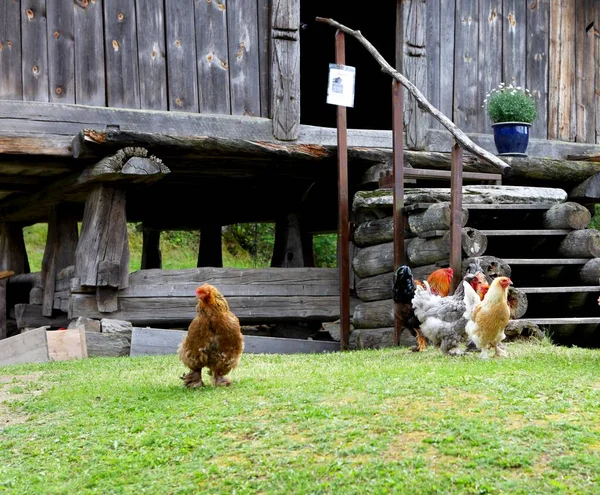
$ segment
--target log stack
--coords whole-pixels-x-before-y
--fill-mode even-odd
[[[590,258],[596,246],[596,231],[577,232],[590,221],[582,206],[564,203],[568,195],[561,189],[508,186],[464,186],[463,191],[463,210],[461,215],[463,262],[463,275],[472,257],[479,260],[489,281],[497,275],[511,275],[511,266],[498,257],[483,254],[495,254],[489,250],[488,233],[496,238],[507,233],[493,230],[499,211],[511,215],[507,223],[513,229],[517,229],[529,208],[540,212],[536,227],[546,229],[570,229],[574,232],[561,243],[565,255],[583,244]],[[361,191],[354,196],[353,213],[358,222],[353,237],[355,255],[352,264],[355,280],[355,292],[360,301],[355,310],[352,323],[354,329],[349,340],[356,348],[388,346],[392,341],[394,320],[393,315],[392,284],[394,267],[393,218],[393,198],[391,190],[380,189],[373,191]],[[416,279],[424,279],[433,271],[449,264],[450,197],[448,189],[438,188],[426,189],[413,188],[405,190],[405,258]],[[526,314],[528,306],[527,293],[518,288],[511,288],[510,296],[515,302],[511,315],[513,319],[520,319]],[[401,335],[401,345],[412,345],[413,339],[406,328]],[[486,211],[486,215],[477,215],[471,222],[471,210],[475,212]],[[520,257],[527,252],[528,244],[524,242]],[[544,207],[547,211],[541,222]],[[594,272],[591,263],[587,270]],[[529,235],[529,239],[537,237]]]
[[[360,301],[353,314],[353,330],[350,336],[350,348],[377,348],[393,345],[394,320],[393,316],[392,283],[394,267],[393,219],[391,191],[380,190],[359,193],[354,201],[353,212],[358,221],[353,238],[355,256],[351,262],[355,279],[355,292]],[[450,202],[436,200],[428,208],[409,211],[405,223],[405,244],[407,264],[411,266],[415,279],[424,279],[433,271],[448,264],[450,245]],[[463,254],[467,257],[481,256],[487,248],[487,237],[477,230],[466,226],[469,215],[468,209],[463,208],[461,217]],[[414,204],[425,197],[426,191],[422,189],[415,189],[407,192],[406,204]],[[400,345],[412,345],[415,341],[407,329],[401,333]]]

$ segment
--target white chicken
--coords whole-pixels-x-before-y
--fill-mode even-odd
[[[459,344],[466,339],[465,327],[467,322],[466,314],[468,308],[472,308],[482,300],[467,280],[463,280],[452,296],[442,297],[432,292],[428,283],[424,282],[425,288],[419,286],[415,287],[415,295],[412,300],[415,315],[420,323],[420,333],[424,336],[434,345],[440,347],[445,354],[454,355],[462,354]],[[474,278],[471,274],[468,278]]]

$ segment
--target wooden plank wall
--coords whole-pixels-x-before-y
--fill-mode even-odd
[[[532,127],[532,137],[584,142],[600,142],[600,8],[598,0],[558,0],[549,2],[542,0],[427,0],[427,38],[426,47],[428,60],[426,92],[431,101],[465,131],[491,133],[490,121],[482,104],[486,94],[501,81],[526,87],[539,97],[538,116]]]
[[[43,101],[138,109],[151,109],[269,117],[270,108],[270,0],[75,0],[1,0],[0,5],[0,100]]]

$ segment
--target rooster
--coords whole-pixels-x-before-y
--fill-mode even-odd
[[[505,339],[504,330],[508,324],[510,317],[510,309],[507,297],[507,293],[511,280],[507,277],[497,277],[493,281],[484,299],[473,308],[472,312],[467,309],[464,314],[468,321],[465,329],[470,338],[475,345],[481,352],[481,358],[488,358],[488,349],[494,348],[495,352],[494,357],[506,355],[505,351],[499,347],[500,342]]]
[[[414,296],[416,286],[424,287],[424,283],[414,279],[410,268],[406,265],[400,265],[394,273],[392,294],[394,301],[399,308],[399,315],[402,320],[404,326],[408,328],[410,332],[416,339],[417,343],[413,350],[417,352],[424,350],[427,345],[427,341],[418,330],[419,322],[415,317],[412,305],[412,300]],[[426,280],[434,293],[444,297],[449,293],[453,276],[453,268],[440,268],[429,275]]]
[[[202,371],[204,367],[208,368],[214,385],[222,385],[227,386],[231,385],[231,380],[225,376],[238,365],[244,348],[244,343],[238,318],[230,311],[229,306],[225,298],[215,287],[208,284],[197,287],[196,294],[198,301],[196,308],[197,314],[190,324],[187,335],[179,346],[178,353],[180,359],[191,371],[181,377],[188,388],[201,387],[205,385],[202,379]]]
[[[470,274],[465,277],[452,296],[442,297],[433,292],[427,282],[424,287],[417,287],[412,302],[414,313],[420,323],[420,333],[436,346],[439,346],[444,353],[450,355],[461,355],[462,351],[458,346],[466,338],[465,327],[468,321],[465,315],[468,307],[472,308],[481,301],[479,296],[471,284],[477,278]]]

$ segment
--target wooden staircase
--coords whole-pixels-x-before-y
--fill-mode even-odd
[[[488,238],[488,246],[483,256],[497,257],[510,266],[513,285],[527,297],[527,312],[517,320],[543,327],[552,336],[576,344],[580,342],[578,334],[583,325],[588,339],[595,333],[595,345],[599,344],[596,330],[600,325],[600,309],[597,300],[600,295],[600,285],[583,282],[580,278],[580,270],[596,257],[591,254],[585,257],[562,257],[557,251],[563,239],[576,229],[570,228],[543,228],[543,215],[554,205],[537,203],[533,204],[462,204],[469,212],[468,226],[476,229]],[[416,211],[426,209],[432,203],[420,203],[405,207],[404,212]],[[439,231],[419,234],[424,237],[438,235]]]

